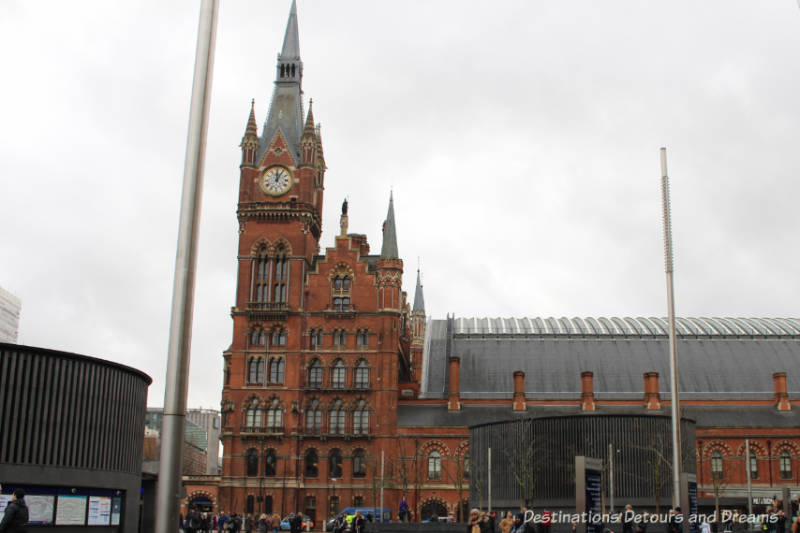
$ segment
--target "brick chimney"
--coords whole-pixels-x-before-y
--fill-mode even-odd
[[[788,397],[786,379],[786,372],[777,372],[773,374],[774,391],[776,406],[779,411],[787,411],[791,410],[791,404]]]
[[[522,411],[526,410],[525,387],[524,379],[526,374],[522,371],[515,371],[513,374],[514,391],[513,395],[512,406],[514,411]]]
[[[659,376],[658,372],[648,372],[644,374],[644,401],[645,407],[649,410],[657,410],[661,409],[659,387]]]
[[[461,410],[460,393],[460,358],[456,356],[449,357],[449,387],[448,410]]]
[[[581,373],[581,409],[584,411],[595,411],[595,402],[593,384],[593,373],[590,371],[585,371]]]

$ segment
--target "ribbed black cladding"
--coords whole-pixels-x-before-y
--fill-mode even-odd
[[[615,496],[627,503],[652,502],[652,483],[655,458],[659,454],[671,461],[671,439],[670,418],[666,416],[604,415],[585,415],[533,418],[480,425],[471,428],[470,447],[471,473],[472,477],[470,499],[473,506],[486,505],[488,493],[486,481],[488,447],[492,447],[492,493],[493,509],[516,508],[526,503],[538,508],[568,506],[575,504],[574,459],[577,454],[607,460],[609,442],[619,451],[615,454]],[[696,472],[694,422],[684,419],[681,424],[684,454],[684,471]],[[671,468],[666,464],[666,472],[662,473],[661,498],[667,501],[671,492]],[[526,473],[532,473],[533,491],[524,491],[522,483],[531,476]],[[528,458],[533,455],[533,467],[528,469]]]
[[[143,437],[145,402],[150,378],[132,369],[83,356],[0,343],[0,463],[115,471],[139,474]]]

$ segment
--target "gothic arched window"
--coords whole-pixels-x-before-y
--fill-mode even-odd
[[[308,369],[308,386],[312,388],[322,388],[322,381],[323,371],[322,366],[319,360],[315,359],[311,364]]]
[[[267,426],[270,432],[279,432],[283,429],[282,412],[279,402],[277,398],[273,398],[269,407],[267,410]]]
[[[258,451],[252,448],[247,450],[246,457],[246,475],[249,477],[254,477],[258,475]]]
[[[369,388],[369,368],[366,360],[362,359],[356,364],[355,375],[355,382],[354,384],[355,388],[364,389]]]
[[[358,401],[356,408],[353,415],[353,433],[356,435],[363,435],[369,433],[369,410],[364,399]]]
[[[346,376],[346,370],[343,361],[340,359],[335,362],[331,372],[331,386],[334,388],[341,389],[345,388]]]
[[[331,280],[332,290],[332,297],[333,309],[336,311],[346,311],[350,309],[351,301],[351,278],[344,274],[339,274]]]
[[[269,449],[265,457],[265,476],[272,477],[277,475],[277,457],[276,453],[274,449]]]
[[[255,279],[252,298],[255,302],[267,302],[269,291],[269,258],[267,255],[267,247],[263,244],[258,251],[258,255],[255,261],[254,269]]]
[[[269,383],[277,384],[281,384],[284,382],[285,368],[285,363],[283,358],[271,358],[269,364]]]
[[[723,465],[723,453],[719,450],[713,450],[711,457],[711,470],[713,479],[722,479],[724,474]]]
[[[305,414],[306,422],[306,432],[310,434],[320,434],[322,423],[322,411],[320,408],[318,399],[313,399]]]
[[[286,331],[282,328],[275,328],[272,332],[272,337],[271,342],[272,346],[286,346]]]
[[[345,411],[341,400],[336,398],[330,413],[330,433],[338,435],[344,434],[345,428]]]
[[[758,479],[759,475],[758,470],[758,460],[757,455],[755,450],[750,450],[749,457],[749,461],[750,475],[751,479]]]
[[[434,450],[429,453],[428,458],[428,479],[435,480],[441,479],[441,456],[440,451]]]
[[[366,477],[366,458],[364,450],[358,448],[353,455],[353,477]]]
[[[779,460],[779,465],[780,475],[781,479],[792,479],[792,466],[791,455],[789,451],[785,449],[780,453]]]
[[[278,249],[277,254],[274,260],[274,276],[273,278],[274,284],[273,288],[272,301],[278,303],[286,303],[287,299],[287,288],[289,269],[289,262],[285,254],[284,248],[281,245]]]
[[[310,330],[310,345],[312,349],[318,348],[318,347],[322,346],[323,342],[323,333],[321,328],[320,328]]]
[[[245,426],[248,428],[257,428],[261,426],[262,416],[261,410],[258,405],[258,399],[253,399],[249,407],[245,411]]]
[[[314,478],[318,476],[318,455],[315,449],[311,449],[306,452],[305,459],[305,476]]]
[[[341,453],[338,449],[334,449],[329,452],[329,477],[334,479],[342,477],[342,457]]]
[[[248,361],[248,384],[259,384],[263,382],[264,376],[264,359],[260,357],[254,358],[251,357]]]

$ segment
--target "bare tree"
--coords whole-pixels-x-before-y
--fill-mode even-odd
[[[456,489],[458,497],[457,515],[456,517],[459,522],[463,520],[462,514],[463,500],[463,495],[465,488],[465,481],[468,476],[467,453],[463,454],[457,454],[447,459],[453,463],[453,469],[443,469],[447,478],[452,482]]]
[[[515,482],[519,486],[520,502],[520,507],[532,507],[534,501],[535,485],[537,470],[536,443],[535,439],[531,439],[526,443],[510,450],[505,450],[506,459]]]

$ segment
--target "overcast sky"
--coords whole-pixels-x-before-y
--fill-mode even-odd
[[[798,316],[800,158],[800,10],[794,0],[576,1],[298,1],[304,94],[314,99],[314,117],[321,123],[327,165],[322,247],[333,245],[341,199],[350,197],[350,231],[365,233],[377,253],[390,189],[394,189],[399,249],[405,265],[405,288],[412,295],[419,257],[429,316],[664,316],[666,312],[658,148],[667,145],[674,220],[676,309],[683,316]],[[199,6],[198,1],[2,1],[0,14],[0,285],[23,299],[19,343],[78,352],[131,365],[153,376],[148,405],[162,405],[179,204]],[[222,1],[219,16],[201,226],[189,405],[219,408],[223,351],[230,345],[236,276],[238,148],[253,97],[260,129],[265,117],[290,1]]]

